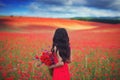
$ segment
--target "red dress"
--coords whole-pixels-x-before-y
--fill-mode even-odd
[[[64,63],[64,65],[63,66],[57,67],[53,69],[53,77],[52,77],[52,80],[70,80],[70,73],[69,74],[68,63]],[[56,64],[59,61],[56,59]],[[57,57],[56,57],[57,58]]]

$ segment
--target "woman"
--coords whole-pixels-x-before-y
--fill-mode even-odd
[[[60,28],[56,29],[53,39],[53,45],[51,50],[56,56],[56,60],[57,58],[56,64],[50,66],[49,69],[53,69],[52,80],[70,80],[70,75],[68,67],[68,63],[72,62],[71,61],[71,54],[69,42],[69,38],[67,32],[64,28]]]

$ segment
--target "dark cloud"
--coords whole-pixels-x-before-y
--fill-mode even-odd
[[[115,1],[111,0],[37,0],[33,2],[27,7],[29,8],[31,12],[39,13],[43,14],[41,13],[46,13],[55,14],[53,13],[60,14],[69,14],[73,15],[71,14],[78,15],[85,15],[87,13],[88,13],[87,15],[92,15],[97,16],[101,15],[103,16],[107,16],[109,12],[109,15],[113,16],[114,14],[109,11],[112,11],[113,9],[113,11],[116,15],[120,15],[118,13],[114,11],[115,10],[119,10],[116,7],[116,3],[118,3],[118,0],[113,0]]]
[[[118,0],[86,0],[87,2],[86,6],[90,7],[88,6],[93,7],[103,9],[109,9],[116,10],[116,6],[115,5],[111,7],[110,4],[111,6],[114,2],[118,2]]]
[[[63,6],[64,5],[64,1],[63,3],[64,0],[36,0],[38,2],[43,4],[50,5]]]
[[[36,0],[38,3],[46,5],[50,5],[53,6],[51,5],[59,6],[63,7],[61,6],[84,6],[96,8],[103,9],[119,10],[118,7],[120,7],[120,4],[114,4],[116,3],[120,3],[120,0]],[[70,5],[67,4],[71,3],[70,4]]]

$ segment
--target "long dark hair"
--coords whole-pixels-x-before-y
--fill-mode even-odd
[[[54,53],[57,53],[59,50],[59,55],[60,55],[63,61],[64,62],[65,62],[70,59],[71,49],[70,50],[69,39],[68,34],[66,30],[67,29],[61,28],[57,28],[59,29],[56,29],[53,39],[53,43],[51,51]],[[55,48],[56,46],[56,50]]]

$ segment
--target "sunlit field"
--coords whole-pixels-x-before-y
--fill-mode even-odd
[[[62,26],[67,29],[69,35],[70,41],[72,59],[72,63],[69,64],[69,68],[71,76],[71,80],[119,80],[120,76],[120,24],[107,24],[91,22],[68,20],[60,19],[60,21],[58,18],[56,24],[54,19],[50,20],[46,19],[47,20],[42,23],[41,21],[44,19],[35,18],[37,19],[27,18],[13,18],[2,18],[4,17],[0,18],[0,29],[1,27],[0,34],[0,80],[51,80],[51,77],[48,71],[48,67],[43,64],[42,66],[36,66],[37,61],[33,60],[34,56],[37,55],[41,55],[41,52],[45,50],[49,50],[51,49],[52,41],[55,29]],[[64,23],[60,22],[63,21]]]

